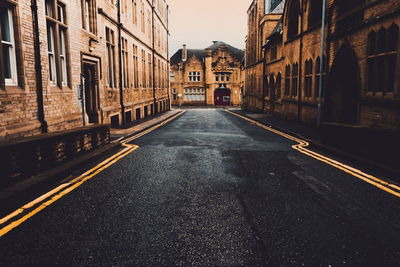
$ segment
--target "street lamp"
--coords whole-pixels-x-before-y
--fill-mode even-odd
[[[182,98],[181,89],[181,63],[178,63],[178,104],[180,109],[181,105],[181,96]]]

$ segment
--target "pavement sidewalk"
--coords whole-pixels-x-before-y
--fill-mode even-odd
[[[331,155],[351,165],[361,166],[366,169],[375,174],[390,177],[400,177],[400,168],[394,168],[350,153],[346,152],[334,147],[328,146],[322,143],[320,131],[316,127],[306,126],[294,121],[285,120],[280,118],[274,117],[272,115],[263,113],[257,113],[243,110],[239,108],[229,108],[230,111],[244,116],[283,132],[299,138],[305,140],[310,143],[310,147],[323,153]],[[393,178],[398,181],[400,179]]]
[[[122,139],[143,131],[159,123],[168,119],[182,111],[179,109],[175,109],[161,114],[155,117],[150,117],[146,120],[141,120],[137,122],[131,127],[127,129],[111,129],[110,134],[110,139],[111,143],[103,147],[97,149],[89,153],[48,170],[31,177],[22,180],[6,187],[0,187],[0,205],[13,205],[9,203],[19,202],[22,199],[26,199],[38,192],[42,192],[46,188],[48,188],[69,176],[73,173],[78,172],[81,168],[93,165],[101,161],[105,156],[110,155],[121,148],[121,144],[118,139]]]
[[[273,115],[262,113],[256,113],[248,111],[242,110],[239,108],[234,109],[228,109],[231,111],[244,116],[255,120],[261,123],[269,125],[280,131],[296,136],[307,141],[316,142],[320,143],[320,136],[318,128],[303,125],[293,121],[286,120],[272,116]]]

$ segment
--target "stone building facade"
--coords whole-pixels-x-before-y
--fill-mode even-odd
[[[172,105],[178,105],[217,106],[236,105],[240,105],[241,101],[242,83],[242,61],[244,52],[225,43],[220,41],[214,41],[213,45],[205,49],[187,49],[186,44],[171,57],[171,81]]]
[[[169,109],[168,4],[163,0],[41,0],[5,0],[0,3],[1,40],[0,67],[0,139],[34,135],[42,133],[63,130],[90,124],[110,124],[114,127],[124,126],[135,120]]]
[[[268,18],[276,15],[262,7],[271,0],[254,0],[249,10],[249,30],[247,41],[245,72],[245,107],[270,113],[280,117],[312,125],[316,124],[318,115],[318,103],[321,103],[321,116],[323,125],[355,129],[385,129],[400,130],[400,44],[399,37],[400,15],[400,0],[327,0],[324,43],[325,47],[321,54],[322,0],[287,0],[280,3],[284,9],[278,11],[278,21],[269,21]],[[263,66],[254,71],[255,63]],[[321,91],[319,81],[322,76],[322,84]]]

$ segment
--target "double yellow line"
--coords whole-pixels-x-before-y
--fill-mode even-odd
[[[372,185],[397,197],[400,197],[400,187],[394,184],[392,184],[360,170],[315,152],[306,148],[310,145],[308,142],[284,133],[273,128],[260,123],[254,120],[239,114],[226,110],[229,113],[236,116],[241,118],[251,123],[264,129],[284,137],[290,140],[297,142],[298,144],[292,146],[292,148],[306,155],[325,163],[330,165],[347,173]]]
[[[148,129],[133,136],[122,140],[121,142],[124,143],[128,143],[143,136],[144,135],[148,134],[148,133],[153,131],[160,127],[161,127],[173,120],[185,113],[187,111],[182,111],[177,114],[162,122],[153,126]]]
[[[127,143],[132,141],[162,126],[183,114],[185,112],[181,112],[166,120],[152,127],[145,131],[126,139],[121,142],[124,148],[120,151],[74,179],[67,183],[64,183],[47,193],[28,203],[3,218],[0,219],[0,238],[24,222],[72,191],[101,172],[117,162],[126,156],[139,148],[139,146]]]

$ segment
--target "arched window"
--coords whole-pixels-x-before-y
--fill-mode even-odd
[[[268,92],[269,84],[268,76],[266,74],[264,77],[265,81],[264,88],[264,95],[265,97],[268,96]]]
[[[387,66],[386,61],[387,58],[385,54],[387,45],[386,39],[386,31],[383,27],[378,31],[377,42],[376,60],[377,64],[377,91],[384,91],[385,85],[385,78],[387,70]]]
[[[319,96],[320,81],[321,73],[320,69],[321,65],[321,61],[320,57],[317,57],[315,67],[315,77],[314,84],[315,92],[314,94],[317,99]],[[322,69],[323,69],[322,74],[322,87],[321,96],[324,97],[325,93],[324,91],[325,87],[326,68],[326,59],[324,56],[323,60],[323,64]]]
[[[292,2],[291,0],[291,5],[289,6],[288,21],[288,28],[287,37],[290,38],[298,34],[299,32],[299,21],[300,9],[300,5],[299,0],[293,0]]]
[[[313,26],[318,23],[320,23],[322,19],[322,15],[323,1],[319,0],[309,0],[308,4],[309,4],[308,26],[309,28]]]
[[[285,96],[289,96],[290,94],[290,89],[291,85],[290,87],[291,77],[291,69],[290,65],[286,65],[285,70],[285,89],[284,94]]]
[[[388,68],[387,76],[387,83],[386,92],[393,92],[394,90],[396,78],[398,71],[397,60],[398,52],[399,32],[399,28],[396,24],[392,24],[388,31],[388,49],[387,54],[388,52],[387,59],[388,63],[387,70]]]
[[[279,72],[276,79],[276,91],[275,96],[276,94],[276,99],[280,99],[281,97],[281,73]]]
[[[372,92],[376,90],[376,77],[375,73],[377,72],[376,67],[376,60],[375,56],[376,52],[376,34],[373,30],[368,36],[367,47],[367,72],[368,74],[367,81],[368,79],[367,86],[368,91]]]
[[[292,67],[292,85],[291,96],[293,97],[297,96],[298,92],[298,82],[299,68],[298,63],[294,63]]]
[[[368,55],[372,55],[375,54],[376,48],[376,34],[373,30],[370,34],[369,32],[368,39]]]
[[[270,74],[269,81],[269,88],[270,96],[273,97],[274,97],[275,91],[275,81],[274,74]]]
[[[310,60],[306,60],[305,65],[304,85],[305,97],[311,97],[312,95],[312,85],[313,67],[313,62],[311,58]]]

